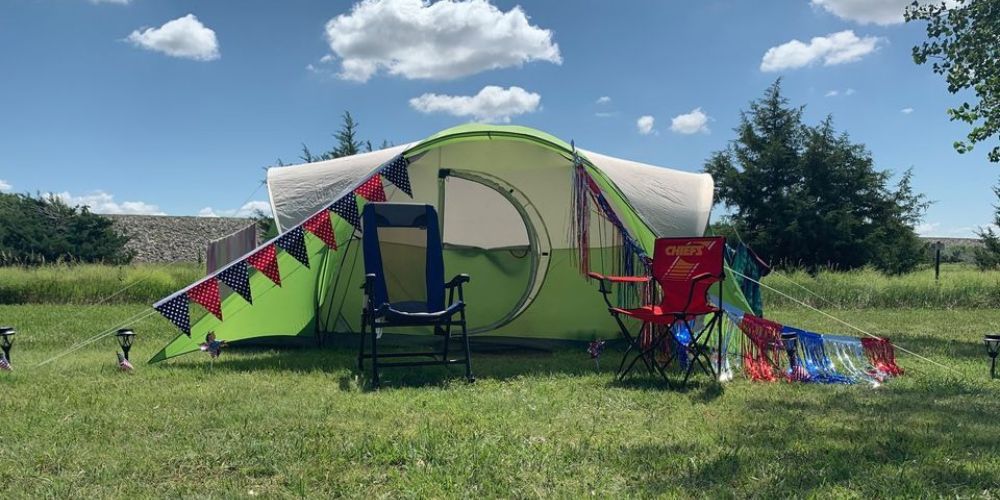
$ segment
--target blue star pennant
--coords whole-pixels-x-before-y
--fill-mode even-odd
[[[330,210],[351,224],[354,228],[359,229],[361,224],[360,217],[354,192],[351,192],[335,202],[330,206]]]
[[[248,267],[245,260],[238,260],[217,274],[216,277],[245,300],[252,305],[252,298],[249,280]]]
[[[190,327],[189,305],[187,295],[182,293],[163,302],[154,305],[154,308],[181,330],[190,337],[191,332]]]
[[[409,161],[401,155],[392,159],[383,167],[381,172],[383,177],[412,198],[413,197],[412,190],[408,174],[408,169]]]
[[[304,231],[300,225],[282,234],[276,241],[276,245],[290,254],[301,263],[308,268],[309,266],[309,260],[304,235]]]

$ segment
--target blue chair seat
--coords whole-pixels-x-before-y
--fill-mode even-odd
[[[427,311],[426,302],[404,302],[385,304],[376,311],[376,318],[381,318],[389,325],[409,326],[421,324],[437,324],[442,320],[452,316],[464,308],[464,302],[456,301],[443,310],[435,311]]]

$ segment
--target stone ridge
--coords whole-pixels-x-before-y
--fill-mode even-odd
[[[134,263],[165,263],[188,262],[204,263],[206,247],[209,241],[223,237],[255,223],[253,218],[138,215],[110,215],[103,215],[112,220],[116,229],[122,234],[129,236],[131,241],[125,247],[136,251]]]

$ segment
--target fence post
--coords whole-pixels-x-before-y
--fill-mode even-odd
[[[940,272],[941,250],[944,244],[940,241],[935,242],[935,281],[937,282],[939,279]]]

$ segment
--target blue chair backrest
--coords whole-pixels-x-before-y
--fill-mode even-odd
[[[407,312],[431,312],[444,310],[444,270],[441,238],[436,210],[428,204],[380,203],[367,203],[362,212],[363,249],[365,273],[376,275],[373,292],[373,300],[376,305],[391,303],[395,309]]]

